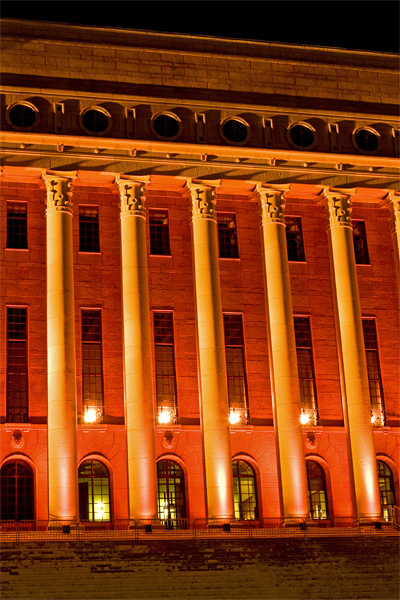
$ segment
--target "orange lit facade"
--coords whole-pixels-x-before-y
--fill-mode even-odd
[[[399,255],[400,243],[399,182],[398,57],[394,55],[145,32],[3,20],[2,68],[1,277],[1,479],[3,500],[1,519],[72,519],[77,521],[224,518],[248,519],[301,517],[317,520],[353,516],[390,518],[391,506],[399,504],[399,340]]]

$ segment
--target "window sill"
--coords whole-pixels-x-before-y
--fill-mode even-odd
[[[149,257],[155,257],[168,258],[172,258],[172,254],[149,254]]]
[[[26,252],[29,251],[29,248],[5,248],[6,251],[22,251]]]
[[[78,254],[81,255],[102,255],[102,252],[83,251],[78,251]]]

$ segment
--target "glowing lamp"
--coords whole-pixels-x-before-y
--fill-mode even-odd
[[[98,502],[96,507],[96,511],[97,515],[96,516],[101,519],[104,517],[104,505],[102,502]]]
[[[158,416],[158,420],[159,424],[167,424],[171,423],[172,417],[172,412],[168,409],[162,409]]]
[[[300,418],[300,423],[304,425],[308,423],[310,419],[310,416],[307,414],[303,412],[302,411]]]
[[[234,410],[231,410],[229,417],[229,421],[231,425],[235,425],[235,424],[239,423],[240,419],[240,414],[233,409]]]
[[[95,408],[93,407],[87,407],[85,410],[84,419],[85,423],[95,423],[97,420],[97,412]]]

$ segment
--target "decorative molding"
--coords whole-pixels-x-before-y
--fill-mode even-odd
[[[332,192],[325,193],[325,199],[327,207],[327,228],[340,227],[345,227],[352,228],[351,212],[352,212],[350,196],[344,194]]]
[[[44,173],[42,175],[44,180],[47,194],[46,201],[46,208],[47,206],[46,215],[50,212],[66,212],[72,216],[72,185],[76,176],[61,176]]]
[[[283,191],[270,188],[259,187],[257,191],[260,210],[261,222],[261,226],[272,223],[276,223],[285,225],[284,212],[285,203],[283,195]]]
[[[189,184],[189,188],[191,203],[192,217],[192,221],[206,219],[215,221],[217,220],[215,206],[216,203],[215,198],[215,191],[213,187],[199,184]]]
[[[116,182],[119,188],[120,200],[120,214],[121,218],[125,216],[136,216],[146,218],[146,213],[145,198],[144,194],[145,190],[145,182],[140,182],[132,180],[116,178]]]
[[[391,220],[391,232],[395,234],[400,234],[400,195],[389,194],[388,204]]]
[[[20,429],[15,429],[12,434],[12,436],[10,442],[11,446],[16,449],[19,449],[23,447],[25,442],[22,432]]]

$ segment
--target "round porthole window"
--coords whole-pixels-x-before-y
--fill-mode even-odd
[[[365,128],[365,127],[354,131],[352,135],[353,144],[359,152],[366,154],[374,154],[379,151],[380,145],[380,137],[379,133],[375,130],[371,128]]]
[[[6,111],[6,121],[12,128],[23,131],[33,130],[38,125],[40,118],[40,114],[36,106],[28,102],[17,102],[8,107]]]
[[[178,139],[182,132],[183,126],[181,121],[178,116],[173,113],[163,112],[164,113],[159,113],[153,116],[150,122],[150,128],[154,135],[161,140],[169,140],[169,141]]]
[[[98,136],[107,134],[110,130],[112,125],[112,119],[110,113],[105,109],[101,107],[92,107],[83,111],[79,116],[79,123],[82,129],[87,133]]]
[[[297,123],[290,126],[287,131],[288,141],[297,149],[306,150],[310,150],[316,145],[317,141],[317,134],[315,130],[312,126],[307,123]]]
[[[251,135],[251,130],[249,124],[245,120],[238,117],[225,119],[220,125],[220,133],[223,139],[228,143],[234,145],[242,145],[246,144],[249,140]]]

